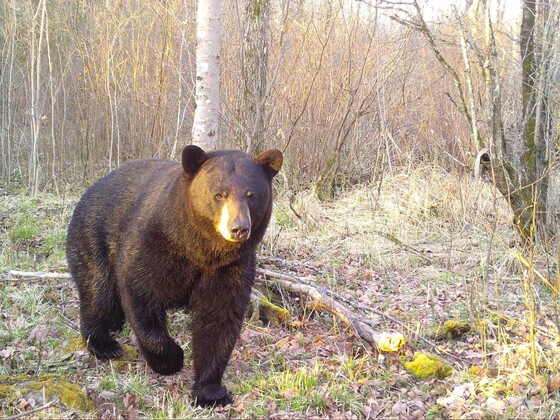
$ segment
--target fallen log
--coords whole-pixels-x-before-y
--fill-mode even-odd
[[[308,305],[312,310],[327,312],[339,319],[353,331],[356,336],[366,348],[389,352],[393,352],[397,351],[407,343],[404,337],[401,333],[395,333],[379,332],[374,329],[339,299],[320,290],[320,286],[312,284],[310,280],[281,273],[266,269],[258,268],[256,273],[261,275],[256,281],[268,287],[272,286],[279,287],[286,291],[309,297],[311,300]]]

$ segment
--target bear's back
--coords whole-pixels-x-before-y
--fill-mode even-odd
[[[124,238],[130,234],[131,229],[135,231],[141,227],[137,215],[144,214],[144,218],[149,215],[145,209],[152,207],[152,212],[156,211],[155,207],[165,201],[161,196],[167,192],[175,184],[182,173],[181,164],[177,162],[165,160],[152,159],[148,160],[133,161],[124,164],[90,186],[77,204],[69,226],[67,242],[67,255],[70,266],[75,261],[82,261],[86,253],[96,262],[108,268],[120,238]],[[83,254],[78,257],[76,253]]]

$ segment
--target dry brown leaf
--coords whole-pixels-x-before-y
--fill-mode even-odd
[[[5,359],[9,358],[14,354],[15,350],[13,347],[12,347],[9,346],[4,349],[0,350],[0,358],[4,358]]]
[[[46,326],[38,326],[33,329],[28,337],[28,340],[32,341],[34,340],[41,343],[48,337],[51,332],[50,328]]]
[[[406,415],[408,411],[408,407],[406,403],[402,401],[398,401],[392,406],[391,410],[392,414],[396,415],[397,416],[402,415]]]
[[[101,392],[98,395],[99,398],[107,400],[111,400],[115,398],[116,395],[117,394],[111,391],[105,390]]]
[[[506,406],[505,402],[502,400],[498,400],[492,397],[490,397],[486,402],[486,408],[491,412],[495,414],[501,415],[504,411]]]
[[[289,401],[290,400],[291,400],[298,396],[299,394],[298,390],[295,388],[289,388],[279,392],[279,396],[284,399]]]
[[[547,385],[548,392],[551,393],[560,390],[560,374],[555,374],[549,378]]]
[[[126,418],[131,419],[137,419],[138,417],[137,401],[138,397],[134,394],[126,394],[123,398],[123,404],[125,408],[126,412]]]

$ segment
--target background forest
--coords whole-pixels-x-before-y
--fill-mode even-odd
[[[272,147],[284,150],[285,162],[278,183],[274,219],[261,249],[263,266],[315,281],[323,287],[377,311],[362,313],[380,330],[401,331],[410,343],[395,356],[362,350],[356,337],[334,318],[312,308],[292,293],[274,293],[275,299],[291,311],[291,321],[283,327],[258,324],[247,326],[232,361],[230,382],[239,398],[237,404],[214,415],[294,416],[399,417],[553,417],[559,415],[559,276],[558,229],[560,213],[558,106],[560,99],[560,4],[557,0],[521,1],[234,0],[222,2],[221,147],[257,151]],[[98,364],[80,348],[66,348],[77,336],[77,297],[68,279],[21,280],[12,270],[65,272],[64,249],[66,225],[77,198],[90,183],[127,160],[152,157],[177,159],[190,140],[195,104],[197,3],[193,0],[7,0],[0,2],[0,238],[3,247],[0,256],[0,375],[70,374],[94,403],[97,415],[108,417],[180,417],[201,415],[188,404],[189,371],[172,379],[157,377],[136,360],[118,369]],[[0,384],[0,414],[10,416],[50,404],[38,413],[69,416],[80,407],[50,403],[36,395],[12,397]],[[418,350],[438,354],[455,369],[450,377],[434,375],[421,382],[405,366]],[[174,324],[189,321],[176,314]]]

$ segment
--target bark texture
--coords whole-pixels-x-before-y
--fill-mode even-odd
[[[196,79],[196,90],[195,94],[196,106],[192,134],[192,143],[207,151],[218,149],[220,145],[219,131],[220,113],[220,75],[221,21],[220,17],[222,6],[222,0],[200,0],[198,4],[197,16]]]

